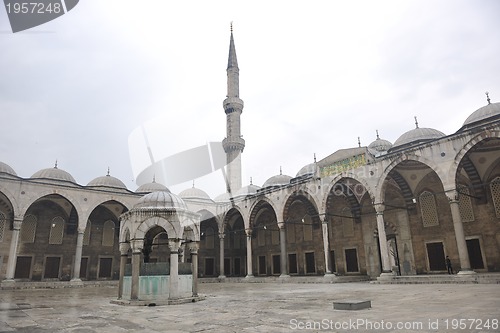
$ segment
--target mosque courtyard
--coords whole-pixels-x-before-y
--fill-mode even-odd
[[[117,286],[74,288],[0,290],[0,332],[21,332],[25,333],[60,332],[88,333],[121,332],[291,332],[295,331],[314,332],[356,332],[363,331],[388,332],[500,332],[500,287],[496,284],[388,284],[382,285],[365,282],[328,284],[269,283],[202,283],[199,287],[200,293],[207,298],[201,302],[164,306],[128,306],[112,304],[117,294]],[[333,302],[340,300],[371,300],[371,308],[362,310],[333,310]]]

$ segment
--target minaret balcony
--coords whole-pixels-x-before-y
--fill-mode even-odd
[[[224,147],[225,152],[232,151],[236,150],[243,151],[243,150],[245,146],[245,140],[242,138],[224,138],[222,141],[223,149]]]
[[[237,97],[227,97],[223,102],[223,106],[227,114],[227,110],[242,110],[244,106],[244,101]]]

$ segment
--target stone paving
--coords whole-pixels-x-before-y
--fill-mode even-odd
[[[226,283],[207,283],[199,285],[200,293],[206,295],[206,299],[196,303],[155,307],[114,305],[110,303],[118,292],[115,286],[76,288],[23,290],[0,290],[0,332],[46,333],[61,332],[67,333],[144,332],[292,332],[296,331],[313,332],[356,332],[363,331],[388,332],[500,332],[500,286],[496,284],[476,284],[382,285],[365,282],[332,284]],[[342,310],[333,310],[333,301],[345,299],[371,300],[371,309],[354,311]]]

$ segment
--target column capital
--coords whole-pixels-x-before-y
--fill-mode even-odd
[[[126,255],[131,247],[129,242],[122,242],[119,244],[119,248],[121,255]]]
[[[132,239],[134,240],[130,240],[130,245],[133,253],[141,253],[144,246],[144,240],[142,239]]]
[[[193,242],[187,243],[189,250],[191,254],[198,254],[199,246],[199,242],[195,241],[197,242]]]
[[[455,203],[459,201],[459,192],[457,189],[453,189],[445,192],[446,195],[450,203]]]
[[[245,231],[245,233],[247,237],[251,237],[252,235],[252,229],[250,228],[246,228]]]
[[[374,204],[374,207],[376,211],[377,215],[383,215],[383,214],[385,210],[385,204],[383,203],[378,203]]]
[[[14,219],[13,224],[13,229],[16,230],[20,230],[22,224],[22,220],[18,219]]]
[[[171,252],[176,252],[178,253],[180,246],[180,240],[176,239],[168,239],[168,245]]]
[[[219,239],[224,239],[225,237],[225,233],[219,233],[218,236],[219,234]]]
[[[279,230],[280,229],[285,229],[286,225],[286,222],[277,222]]]

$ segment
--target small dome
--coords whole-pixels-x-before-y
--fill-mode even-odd
[[[445,136],[445,134],[437,130],[430,128],[420,128],[416,128],[411,130],[405,133],[398,138],[394,143],[393,148],[404,145],[412,143],[420,143],[434,140]]]
[[[108,174],[109,175],[98,177],[88,183],[87,186],[104,187],[109,187],[116,188],[127,189],[126,185],[120,180]]]
[[[262,188],[264,188],[274,186],[280,186],[287,185],[289,184],[292,177],[291,177],[287,175],[279,174],[281,175],[277,175],[270,178],[263,184]]]
[[[296,176],[297,177],[313,174],[316,172],[317,168],[317,164],[315,163],[311,163],[301,168],[298,172]]]
[[[228,202],[230,200],[230,196],[229,193],[225,192],[218,196],[213,200],[216,202]]]
[[[260,187],[256,185],[250,184],[250,185],[243,187],[236,192],[236,197],[241,196],[245,197],[251,195],[256,194]]]
[[[6,163],[0,162],[0,173],[4,173],[12,175],[17,176],[16,172],[8,165]]]
[[[135,192],[138,193],[149,193],[159,191],[163,191],[170,192],[170,190],[165,186],[159,183],[156,183],[153,179],[153,182],[144,184],[138,187]]]
[[[370,144],[368,147],[368,149],[372,150],[378,153],[385,152],[387,151],[393,146],[392,143],[387,140],[378,138]]]
[[[170,192],[164,191],[157,191],[148,194],[140,198],[138,202],[133,208],[174,208],[187,209],[185,202],[181,198],[174,194]]]
[[[210,196],[207,193],[200,189],[194,187],[190,188],[189,188],[179,193],[179,196],[184,199],[196,199],[211,200]]]
[[[486,119],[491,117],[500,115],[500,103],[492,103],[482,107],[471,114],[465,121],[463,125],[464,126]]]
[[[61,169],[57,168],[57,166],[56,166],[52,168],[43,169],[37,172],[30,177],[33,179],[49,179],[53,180],[66,181],[74,183],[76,183],[75,179],[67,172]]]

